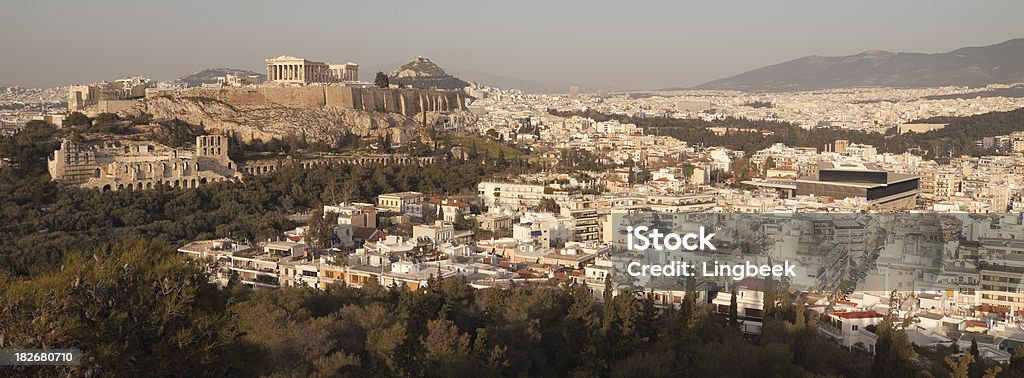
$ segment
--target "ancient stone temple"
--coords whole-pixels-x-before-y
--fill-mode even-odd
[[[292,84],[305,85],[317,83],[337,83],[358,81],[358,65],[354,63],[338,64],[328,64],[290,56],[281,56],[274,58],[266,59],[267,75],[267,83],[272,84]]]

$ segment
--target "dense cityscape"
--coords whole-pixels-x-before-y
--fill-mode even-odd
[[[866,85],[823,87],[772,79],[794,89],[754,88],[745,72],[726,84],[644,90],[591,89],[572,83],[558,93],[541,93],[458,77],[423,55],[378,71],[350,61],[328,63],[288,51],[263,51],[266,59],[244,64],[261,70],[209,69],[165,81],[135,74],[50,88],[0,87],[0,353],[0,375],[11,376],[673,376],[1024,377],[1024,80],[957,81],[982,68],[961,69],[942,85]],[[1022,39],[996,45],[1022,57]],[[857,59],[889,59],[887,52],[864,52]],[[676,231],[660,240],[640,231]]]

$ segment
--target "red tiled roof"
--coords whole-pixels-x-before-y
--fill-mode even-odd
[[[983,322],[968,320],[967,322],[966,320],[966,325],[968,328],[973,327],[975,327],[988,328],[987,323]]]
[[[354,227],[353,232],[353,239],[358,239],[368,241],[374,241],[382,238],[383,232],[378,232],[379,230],[375,228],[367,227]],[[379,236],[375,239],[374,236]]]

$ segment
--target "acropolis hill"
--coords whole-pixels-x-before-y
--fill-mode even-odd
[[[71,112],[79,111],[92,115],[106,112],[129,116],[148,114],[156,121],[176,119],[203,126],[208,132],[234,135],[242,140],[282,138],[289,135],[302,136],[308,141],[331,143],[348,134],[364,137],[389,137],[397,143],[418,138],[421,127],[465,122],[469,114],[465,112],[468,96],[463,91],[404,88],[379,88],[358,80],[358,63],[330,64],[285,55],[266,59],[266,82],[258,75],[227,75],[217,78],[218,83],[183,89],[175,86],[156,87],[147,78],[135,77],[87,85],[69,86],[68,105]]]
[[[460,91],[441,91],[414,89],[386,89],[370,87],[322,86],[282,87],[259,86],[235,88],[199,88],[160,92],[146,97],[119,113],[126,114],[149,113],[157,120],[176,118],[194,124],[203,124],[208,131],[233,134],[245,141],[255,138],[267,140],[288,135],[303,135],[310,141],[332,142],[340,135],[350,133],[363,137],[376,137],[390,133],[397,141],[415,136],[416,127],[422,125],[422,112],[426,109],[428,124],[452,117],[464,117],[466,95]]]

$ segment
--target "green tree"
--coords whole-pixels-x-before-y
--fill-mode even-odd
[[[374,85],[380,88],[388,88],[390,85],[389,76],[383,72],[377,72],[374,81]]]
[[[311,246],[315,248],[328,248],[332,247],[339,241],[335,229],[337,222],[338,214],[331,212],[325,213],[321,210],[317,208],[310,216],[309,226],[306,237],[309,241]]]
[[[64,119],[63,124],[66,127],[88,126],[92,124],[92,119],[80,112],[73,112]]]
[[[950,356],[945,357],[945,361],[948,366],[952,370],[951,374],[953,378],[969,378],[969,368],[975,360],[973,355],[969,354],[965,354],[955,359]]]
[[[763,164],[762,175],[766,176],[769,169],[773,169],[776,168],[776,163],[774,157],[770,156],[765,159]]]
[[[560,207],[554,199],[550,198],[544,198],[539,201],[539,210],[546,212],[556,213],[556,214],[560,212]]]
[[[776,283],[773,275],[769,275],[764,279],[763,305],[764,317],[771,317],[776,315],[777,296],[779,295],[776,287]],[[770,260],[768,264],[771,264]]]
[[[901,323],[897,322],[895,310],[898,306],[896,297],[897,293],[893,291],[890,295],[890,310],[877,327],[876,334],[878,338],[876,342],[874,363],[871,368],[872,377],[902,377],[913,376],[916,372],[913,361],[916,355],[905,331],[905,327],[909,324],[909,319]]]
[[[969,351],[969,355],[973,356],[972,363],[970,363],[969,375],[973,378],[979,378],[984,376],[987,368],[985,359],[980,352],[976,339],[972,337]]]
[[[729,323],[731,326],[735,326],[739,324],[738,311],[737,292],[734,287],[731,292],[730,303],[728,318]]]
[[[1010,377],[1019,377],[1024,376],[1024,347],[1018,346],[1015,351],[1015,352],[1010,361],[1010,363],[1003,372],[1003,376]]]
[[[432,375],[447,377],[471,375],[473,371],[473,364],[470,345],[469,336],[460,332],[454,322],[443,318],[427,321],[427,334],[422,341],[427,370]]]
[[[83,350],[82,365],[58,367],[64,375],[146,375],[156,371],[174,371],[186,375],[227,374],[228,368],[220,362],[230,351],[226,348],[233,338],[233,326],[224,308],[221,293],[210,285],[202,267],[185,261],[166,245],[135,240],[85,252],[73,252],[65,258],[59,270],[37,275],[32,280],[0,282],[0,326],[4,331],[0,341],[0,348],[39,348],[78,347]]]
[[[96,123],[105,124],[113,123],[121,121],[121,118],[115,113],[110,113],[106,112],[98,114],[94,120]]]

